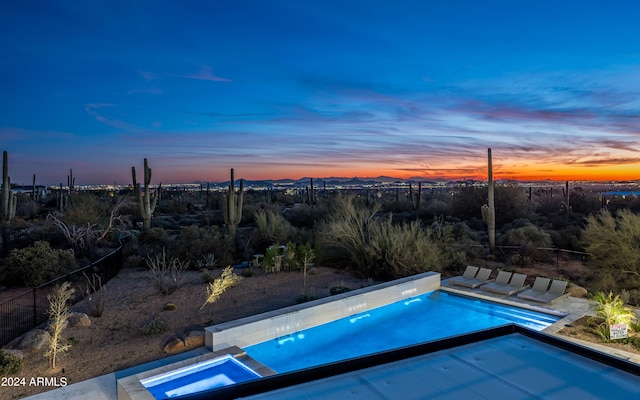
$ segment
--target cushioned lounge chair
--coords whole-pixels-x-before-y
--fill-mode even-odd
[[[553,280],[550,287],[548,291],[544,293],[541,297],[547,303],[552,303],[560,299],[569,296],[565,292],[568,282],[561,280]]]
[[[467,266],[463,274],[463,275],[450,278],[448,281],[451,284],[456,284],[456,282],[460,282],[467,281],[471,279],[474,279],[479,270],[479,267],[473,266]]]
[[[480,268],[477,274],[476,274],[475,278],[462,281],[451,282],[455,285],[463,286],[464,287],[474,289],[493,281],[489,279],[490,273],[491,275],[492,270],[487,268]]]
[[[503,271],[499,271],[495,281],[488,283],[484,285],[480,286],[480,289],[485,291],[494,292],[507,286],[512,276],[512,272]]]
[[[552,279],[540,277],[537,276],[531,289],[526,290],[518,294],[517,296],[524,299],[529,300],[537,301],[546,303],[548,301],[542,297],[547,291],[547,290]]]
[[[531,286],[527,285],[525,287],[524,283],[527,277],[528,276],[524,274],[514,273],[508,285],[506,285],[503,287],[495,289],[494,292],[503,295],[510,296],[528,289]]]

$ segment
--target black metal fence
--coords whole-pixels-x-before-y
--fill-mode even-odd
[[[73,302],[81,300],[88,289],[86,276],[90,278],[94,275],[98,276],[103,284],[117,275],[123,264],[123,247],[121,246],[102,258],[88,265],[29,290],[24,293],[6,301],[0,303],[0,347],[5,345],[14,339],[43,323],[48,319],[47,312],[49,305],[48,296],[58,284],[66,281],[71,282],[75,290]]]
[[[558,271],[576,272],[575,270],[588,261],[589,257],[588,253],[558,248],[527,247],[525,246],[496,246],[493,255],[489,256],[488,248],[481,245],[468,244],[470,245],[454,245],[464,250],[469,260],[484,260],[487,264],[490,260],[494,260],[511,265],[519,265],[533,267],[544,265],[554,265]]]

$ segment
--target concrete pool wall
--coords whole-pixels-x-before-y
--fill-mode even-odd
[[[292,333],[393,303],[431,291],[439,289],[441,281],[441,273],[433,272],[427,272],[405,278],[371,286],[293,306],[232,321],[205,328],[205,346],[213,351],[219,350],[235,346],[242,348],[258,343],[284,336]]]

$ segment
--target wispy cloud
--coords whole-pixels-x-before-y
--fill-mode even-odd
[[[219,82],[231,82],[231,80],[226,78],[221,77],[213,73],[213,69],[210,66],[202,65],[198,71],[194,73],[178,74],[171,74],[171,76],[186,78],[191,79],[212,81]]]

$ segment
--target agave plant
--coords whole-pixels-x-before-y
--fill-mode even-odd
[[[199,269],[205,268],[209,269],[213,268],[218,261],[215,257],[213,253],[208,253],[204,255],[203,255],[201,260],[198,260],[196,263]]]
[[[637,325],[636,317],[632,309],[625,306],[623,301],[618,294],[614,296],[612,292],[607,295],[602,292],[598,292],[591,298],[595,302],[596,312],[596,317],[591,319],[590,322],[596,320],[600,322],[596,330],[597,334],[605,340],[610,340],[610,335],[609,326],[613,324],[625,324],[632,327]]]

